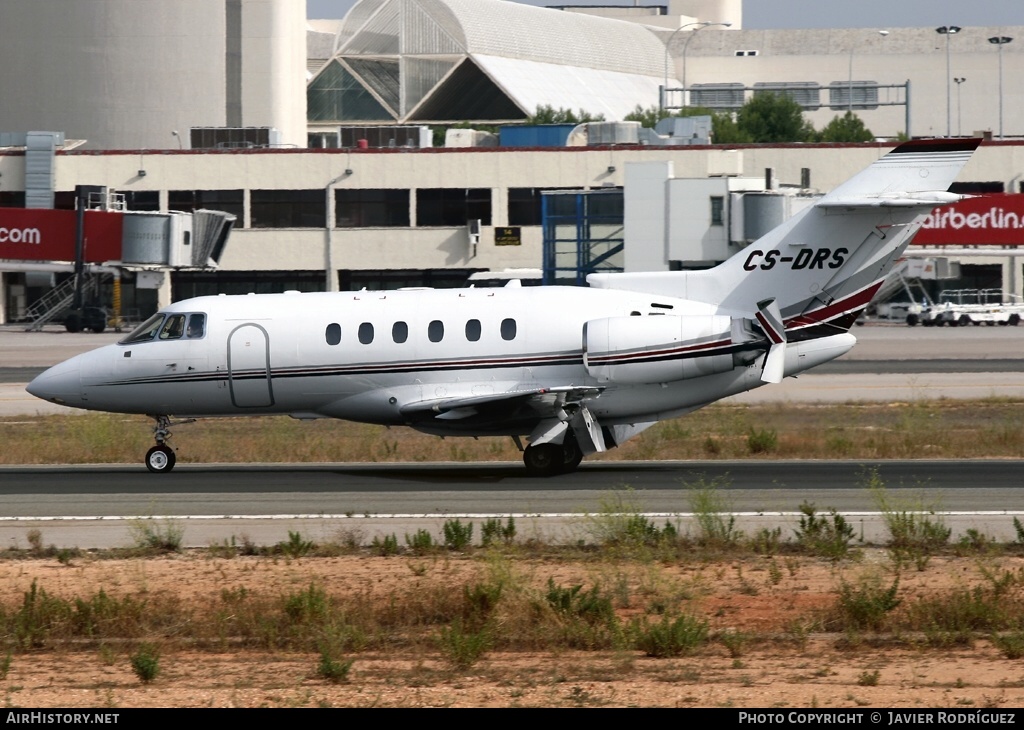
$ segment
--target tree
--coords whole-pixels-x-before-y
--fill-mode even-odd
[[[761,143],[807,142],[815,140],[816,133],[812,125],[804,119],[802,107],[788,96],[767,92],[762,92],[756,94],[741,107],[738,113],[736,122],[739,130],[747,134],[753,142]]]
[[[835,116],[819,133],[819,141],[826,142],[844,143],[851,142],[868,142],[873,140],[874,136],[859,117],[848,110],[843,116]]]
[[[624,117],[624,121],[638,121],[645,127],[654,128],[659,120],[672,116],[688,117],[693,116],[712,116],[712,142],[730,144],[749,142],[753,141],[738,129],[732,115],[727,112],[717,112],[705,107],[685,107],[674,112],[655,106],[644,108],[637,105],[634,111]]]
[[[713,136],[712,141],[717,144],[738,144],[749,143],[754,141],[750,135],[739,127],[733,114],[728,112],[721,112],[713,115],[712,124]]]
[[[549,105],[539,105],[534,115],[527,118],[526,123],[530,125],[549,124],[565,124],[569,123],[578,124],[596,121],[604,121],[604,114],[593,115],[581,108],[575,113],[570,109],[563,108],[555,109]]]

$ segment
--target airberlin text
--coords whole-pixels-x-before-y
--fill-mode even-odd
[[[782,251],[775,249],[766,252],[759,250],[754,250],[749,253],[743,265],[744,270],[751,271],[757,269],[770,270],[779,265],[788,265],[791,270],[816,269],[837,269],[843,265],[849,252],[847,248],[839,248],[835,249],[823,248],[814,249],[808,248],[803,248],[794,256],[782,255]]]

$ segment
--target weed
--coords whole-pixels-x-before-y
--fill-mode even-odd
[[[0,680],[6,679],[11,667],[13,656],[12,652],[9,650],[5,657],[0,662]]]
[[[1019,544],[1024,544],[1024,525],[1017,517],[1013,517],[1013,522],[1016,533],[1016,542]]]
[[[795,532],[798,544],[812,555],[838,560],[846,556],[850,549],[850,543],[854,537],[854,528],[833,508],[829,510],[830,519],[822,515],[817,515],[815,504],[804,501],[799,508],[801,513],[800,526]]]
[[[300,625],[321,624],[325,622],[330,612],[330,600],[323,589],[311,583],[308,589],[287,596],[284,601],[284,612],[292,622]]]
[[[321,648],[319,661],[317,666],[316,675],[321,678],[335,684],[346,682],[350,671],[354,663],[354,659],[344,660],[339,660],[334,657],[332,652],[325,648]]]
[[[970,555],[987,554],[997,551],[998,547],[996,540],[990,536],[974,528],[968,528],[957,543],[956,552],[960,555]]]
[[[36,528],[28,530],[27,537],[30,547],[30,552],[36,556],[42,555],[44,549],[42,537],[42,532]]]
[[[238,554],[238,548],[236,538],[233,534],[229,539],[225,539],[219,542],[212,542],[209,546],[209,552],[212,557],[225,558],[235,558]]]
[[[274,547],[274,552],[280,553],[292,558],[297,558],[302,557],[310,553],[316,549],[316,544],[312,541],[304,540],[299,531],[288,531],[289,538],[287,542],[279,542]]]
[[[782,580],[783,576],[782,571],[777,562],[774,558],[771,558],[768,569],[770,582],[774,585],[778,585]]]
[[[166,518],[158,522],[151,518],[132,520],[129,524],[129,530],[137,549],[161,552],[180,552],[185,527],[172,519]]]
[[[878,577],[873,575],[863,578],[856,587],[844,581],[840,586],[839,595],[832,612],[832,617],[827,622],[831,630],[851,631],[866,630],[878,630],[882,628],[887,617],[902,601],[897,597],[899,582],[898,576],[888,588],[884,587]]]
[[[747,434],[747,443],[748,449],[751,454],[764,454],[772,452],[776,449],[778,441],[778,435],[776,431],[772,429],[757,429],[750,427]]]
[[[144,684],[148,684],[155,680],[160,672],[160,654],[157,648],[153,644],[143,643],[138,648],[130,657],[130,662],[133,670],[140,681]]]
[[[726,647],[731,657],[736,658],[742,656],[744,650],[749,638],[744,632],[730,631],[722,631],[718,636],[719,641]]]
[[[463,594],[465,606],[464,614],[467,624],[472,627],[482,627],[489,619],[500,601],[503,590],[503,583],[497,582],[495,583],[480,583],[463,587]]]
[[[632,627],[635,647],[643,652],[648,656],[661,658],[687,655],[692,653],[706,642],[708,637],[708,622],[688,614],[683,614],[673,619],[664,615],[658,623],[652,623],[645,617],[639,621],[634,621]]]
[[[582,585],[575,585],[568,589],[555,584],[553,578],[549,578],[546,599],[549,606],[562,615],[580,618],[592,624],[599,622],[614,620],[614,611],[611,600],[596,586],[585,592],[582,591]]]
[[[446,520],[443,526],[444,544],[449,550],[454,550],[459,551],[464,550],[472,544],[473,522],[464,525],[458,518],[453,520]]]
[[[750,542],[751,548],[756,553],[768,556],[773,556],[778,553],[781,545],[781,527],[776,527],[770,530],[767,528],[762,528],[752,537]]]
[[[380,556],[388,556],[398,554],[398,543],[396,535],[393,533],[383,537],[375,536],[372,543],[373,550]]]
[[[465,627],[461,620],[456,619],[450,627],[442,627],[437,640],[444,656],[453,667],[461,669],[469,668],[481,658],[490,646],[490,638],[485,629],[472,630]]]
[[[728,480],[723,477],[717,477],[708,482],[703,477],[694,483],[685,485],[689,488],[690,507],[695,517],[700,533],[697,541],[704,546],[726,548],[735,546],[742,537],[742,532],[735,528],[735,518],[732,514],[725,516],[730,507],[720,490],[723,486],[727,486]]]
[[[870,671],[870,672],[866,670],[861,672],[856,683],[861,686],[877,686],[880,677],[880,673],[878,670]]]
[[[889,496],[876,470],[870,470],[866,476],[868,488],[883,518],[890,536],[888,546],[890,556],[898,568],[910,563],[914,564],[918,571],[923,571],[932,555],[947,544],[952,530],[945,525],[933,506],[926,506],[921,498],[909,505]]]
[[[992,634],[991,640],[994,646],[1001,651],[1004,656],[1008,659],[1015,660],[1024,657],[1024,631],[1017,630],[1015,631],[999,634]]]
[[[590,531],[596,543],[605,546],[628,547],[653,546],[663,542],[672,542],[678,537],[674,526],[667,522],[664,528],[660,529],[644,514],[641,506],[631,489],[615,491],[600,501],[600,511],[596,514],[587,516]]]
[[[70,618],[71,610],[70,605],[61,599],[49,596],[46,591],[37,585],[37,581],[33,580],[30,589],[23,594],[22,606],[13,616],[13,629],[16,642],[19,646],[26,648],[42,647],[55,626],[66,624]]]
[[[504,526],[499,519],[494,518],[490,518],[483,523],[481,533],[482,545],[487,548],[499,541],[507,545],[511,544],[514,540],[516,533],[514,518],[509,516]]]
[[[406,533],[405,538],[406,543],[413,553],[419,555],[425,554],[431,552],[435,549],[435,545],[433,537],[429,531],[421,528],[413,536]]]

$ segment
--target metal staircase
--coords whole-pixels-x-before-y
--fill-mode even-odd
[[[43,326],[67,310],[72,305],[74,298],[77,276],[72,276],[60,285],[52,289],[26,309],[25,318],[29,323],[25,331],[41,331]],[[97,294],[102,280],[110,275],[83,273],[82,292],[84,300]]]

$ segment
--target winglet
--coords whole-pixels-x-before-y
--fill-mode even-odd
[[[785,355],[787,338],[780,310],[775,298],[758,301],[756,320],[767,337],[769,342],[769,347],[764,358],[761,377],[762,381],[770,383],[781,383],[785,373]]]

